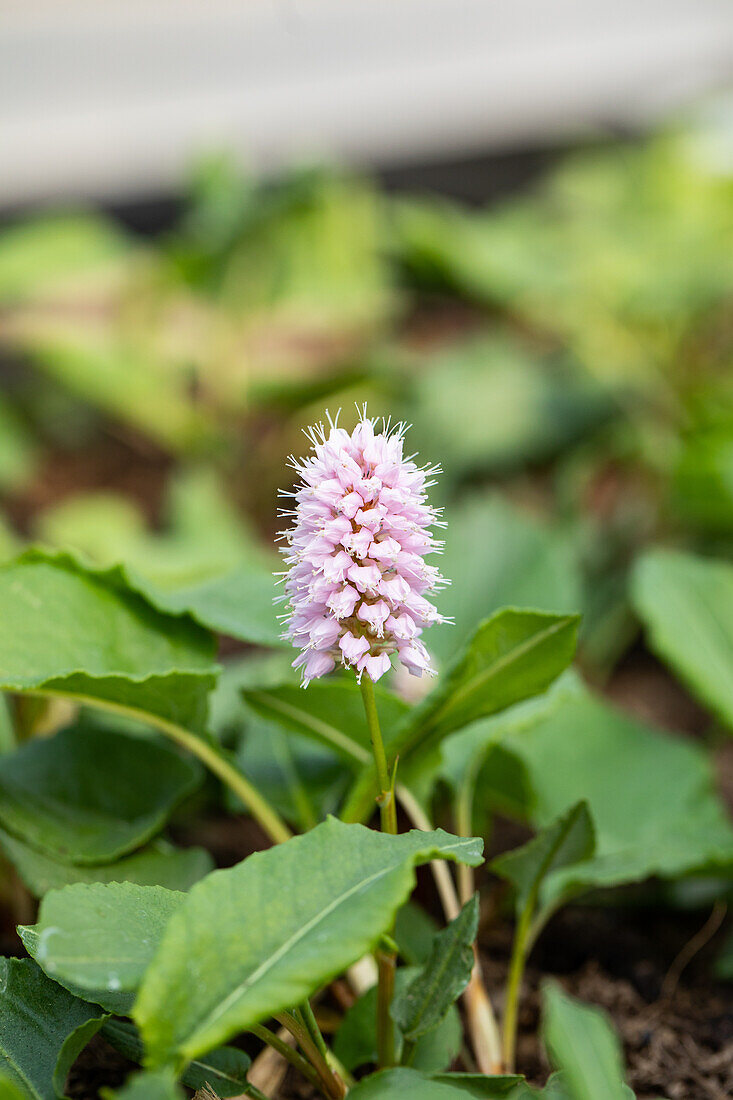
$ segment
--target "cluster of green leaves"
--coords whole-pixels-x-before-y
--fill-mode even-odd
[[[59,1026],[37,1022],[49,1052],[37,1085],[27,1082],[28,1036],[11,1022],[8,1042],[0,1045],[13,1085],[24,1096],[58,1096],[70,1061],[107,1016],[133,1017],[146,1065],[172,1082],[216,1051],[216,1065],[232,1057],[219,1049],[235,1035],[301,1003],[371,950],[389,930],[415,884],[415,865],[438,859],[480,863],[482,842],[437,831],[414,831],[392,837],[332,818],[228,870],[211,872],[206,852],[175,849],[159,835],[178,805],[200,786],[202,774],[191,753],[227,780],[239,776],[232,759],[212,735],[207,705],[219,675],[211,632],[221,626],[203,598],[196,606],[180,606],[130,564],[91,564],[69,553],[32,549],[0,567],[0,608],[6,628],[0,657],[1,689],[14,701],[0,787],[0,826],[3,851],[32,890],[42,896],[38,923],[20,930],[32,962],[6,964],[37,987],[58,995]],[[479,624],[424,703],[412,709],[386,691],[381,701],[392,753],[418,758],[420,745],[437,747],[450,734],[546,689],[574,656],[576,615],[507,609]],[[428,1045],[427,1063],[435,1072],[447,1070],[460,1042],[453,1002],[468,981],[477,914],[475,902],[439,938],[421,966],[402,971],[394,1018],[407,1044]],[[250,706],[279,717],[340,756],[351,816],[369,816],[376,788],[358,723],[341,734],[334,724],[356,709],[357,685],[336,679],[317,686],[309,697],[282,684],[245,691]],[[22,702],[51,700],[61,727],[52,737],[24,737]],[[442,977],[437,999],[434,976]],[[297,711],[307,697],[313,706]]]
[[[463,1046],[457,1002],[470,976],[478,903],[472,899],[441,932],[409,898],[420,863],[453,859],[466,887],[496,813],[523,821],[535,837],[489,866],[505,884],[518,921],[504,1024],[507,1065],[524,961],[549,917],[569,900],[613,900],[620,888],[705,881],[706,897],[731,892],[733,829],[715,786],[710,750],[623,715],[568,672],[582,611],[581,653],[589,669],[606,672],[642,627],[649,646],[721,728],[733,727],[733,577],[728,544],[733,526],[733,393],[728,372],[733,190],[686,134],[632,147],[588,152],[562,163],[536,191],[492,210],[470,212],[432,201],[378,198],[365,184],[323,172],[302,172],[274,187],[248,185],[224,162],[210,163],[196,180],[189,210],[174,233],[145,245],[101,217],[68,212],[12,227],[0,234],[0,342],[34,366],[0,401],[0,494],[17,494],[34,478],[45,444],[67,447],[93,438],[99,412],[179,455],[207,454],[207,464],[175,469],[155,534],[128,497],[109,492],[69,498],[33,516],[31,534],[53,549],[22,549],[20,535],[0,517],[0,853],[41,903],[38,921],[21,929],[29,959],[1,961],[0,1100],[61,1097],[68,1067],[96,1031],[145,1069],[119,1094],[130,1100],[173,1100],[208,1083],[218,1096],[261,1095],[247,1079],[250,1062],[235,1037],[295,1010],[373,948],[396,941],[400,956],[392,1014],[399,1068],[364,1076],[348,1095],[413,1100],[476,1096],[532,1100],[618,1100],[627,1097],[618,1045],[603,1017],[547,987],[543,1039],[556,1074],[540,1095],[519,1077],[450,1072]],[[225,489],[244,409],[266,408],[275,430],[248,450],[250,480],[269,500],[295,406],[299,426],[328,394],[385,397],[415,422],[415,445],[444,464],[448,524],[443,572],[454,581],[439,609],[456,621],[433,628],[427,639],[441,673],[432,691],[412,704],[397,680],[375,691],[389,758],[399,758],[397,795],[423,828],[391,838],[367,831],[376,793],[369,734],[356,684],[339,676],[297,688],[272,605],[274,557],[262,550]],[[227,808],[252,812],[281,844],[220,872],[206,850],[174,844],[176,823],[222,798],[201,765],[225,781]],[[475,334],[417,343],[393,323],[409,300],[437,291],[468,302],[481,320]],[[333,1048],[346,1072],[364,1073],[377,1059],[375,986],[345,1014]],[[270,650],[216,663],[215,636]],[[497,478],[539,512],[555,511],[550,523],[496,492]],[[439,814],[451,816],[455,835],[431,829]],[[719,973],[733,973],[728,949]]]

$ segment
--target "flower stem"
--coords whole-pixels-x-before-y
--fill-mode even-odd
[[[510,1074],[514,1072],[515,1053],[520,990],[527,956],[532,913],[532,904],[525,904],[516,928],[513,943],[507,987],[505,1009],[503,1023],[503,1060],[505,1072]]]
[[[380,791],[378,799],[382,831],[397,836],[397,819],[395,798],[378,717],[373,684],[367,674],[361,676],[360,685],[373,751]],[[390,1012],[393,997],[396,965],[396,954],[381,948],[376,953],[378,973],[377,1020],[377,1037],[378,1059],[381,1069],[395,1064],[394,1027]]]
[[[395,800],[382,736],[379,722],[372,680],[364,673],[361,678],[360,685],[373,752],[380,790],[378,801],[380,812],[382,832],[397,835],[397,820]]]

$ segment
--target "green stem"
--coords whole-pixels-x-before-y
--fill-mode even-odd
[[[305,1000],[297,1009],[294,1014],[307,1030],[311,1038],[316,1045],[325,1060],[328,1056],[328,1050],[319,1026],[316,1019],[309,1001]]]
[[[306,1059],[277,1035],[262,1025],[254,1025],[246,1029],[252,1034],[272,1048],[285,1060],[307,1079],[315,1087],[320,1089],[320,1081],[314,1069]]]
[[[403,1046],[401,1061],[402,1065],[407,1067],[411,1066],[414,1059],[417,1047],[417,1041],[405,1039]]]
[[[510,1074],[514,1072],[515,1053],[520,991],[527,956],[533,906],[531,898],[525,905],[516,928],[512,950],[508,980],[503,1025],[503,1055],[504,1071]]]
[[[306,1057],[311,1064],[318,1078],[318,1086],[320,1090],[328,1100],[343,1100],[346,1094],[346,1086],[330,1066],[326,1057],[321,1054],[318,1044],[312,1039],[306,1026],[298,1017],[289,1012],[279,1014],[276,1018],[293,1036],[301,1047]]]
[[[456,832],[459,836],[468,837],[472,836],[473,814],[473,781],[475,777],[472,773],[459,790],[455,803]],[[460,863],[457,872],[459,897],[462,905],[466,904],[475,891],[475,878],[473,868],[466,864]]]
[[[380,792],[378,800],[380,811],[381,828],[384,833],[397,835],[398,829],[394,785],[391,779],[379,721],[372,680],[364,673],[360,681],[360,685],[373,752]],[[378,973],[377,1020],[377,1036],[378,1060],[380,1068],[386,1068],[395,1064],[394,1028],[390,1010],[394,994],[396,954],[380,949],[376,953]]]
[[[155,728],[195,755],[213,773],[237,795],[274,843],[281,843],[291,838],[292,833],[271,805],[259,793],[220,747],[165,718],[121,704],[81,694],[38,690],[26,692],[22,694],[67,698],[78,703],[120,714]]]
[[[382,832],[397,835],[397,818],[394,794],[379,722],[372,680],[364,673],[359,681],[365,709],[367,724],[369,730],[380,791],[378,802],[380,810]]]

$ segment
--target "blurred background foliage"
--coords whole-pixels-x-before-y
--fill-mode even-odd
[[[458,630],[437,629],[432,640],[437,657],[445,662],[478,617],[506,603],[584,610],[582,659],[592,676],[605,678],[637,636],[627,586],[629,567],[643,546],[658,540],[726,556],[733,534],[733,248],[733,173],[725,136],[686,127],[640,141],[590,148],[563,158],[531,189],[482,210],[440,198],[389,194],[368,180],[325,168],[300,169],[273,183],[245,177],[227,157],[211,158],[197,168],[175,227],[144,239],[98,211],[70,210],[21,218],[0,231],[0,553],[10,555],[25,538],[73,547],[104,563],[120,559],[160,581],[216,575],[245,559],[262,571],[275,560],[265,548],[276,530],[276,490],[285,480],[284,455],[301,449],[300,428],[330,408],[353,421],[355,400],[415,424],[409,440],[424,458],[441,462],[445,473],[435,491],[450,520],[445,571],[455,582],[443,601],[457,617]]]

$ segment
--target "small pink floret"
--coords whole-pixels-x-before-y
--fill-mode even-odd
[[[415,676],[434,672],[419,634],[432,623],[445,621],[426,597],[444,582],[438,570],[424,559],[441,548],[430,530],[440,523],[437,512],[427,502],[427,489],[437,468],[420,467],[403,455],[404,425],[381,425],[364,415],[351,434],[331,422],[329,432],[321,425],[309,431],[313,455],[293,464],[302,481],[294,492],[293,526],[284,533],[285,590],[288,607],[285,636],[301,651],[293,665],[302,671],[303,683],[331,672],[338,663],[376,681],[389,670],[393,653]]]

